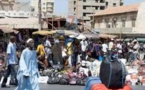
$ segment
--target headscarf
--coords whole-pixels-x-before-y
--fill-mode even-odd
[[[26,42],[27,44],[31,42],[30,41],[34,40],[31,38],[29,38]]]

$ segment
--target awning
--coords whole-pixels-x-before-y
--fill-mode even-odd
[[[17,28],[15,29],[19,28],[17,29],[22,28],[20,29],[26,28],[35,29],[39,29],[39,25],[38,18],[3,18],[1,19],[0,20],[0,25],[7,25],[14,26],[11,28]],[[48,28],[47,23],[43,21],[42,24],[42,28]]]
[[[33,32],[33,35],[50,35],[56,33],[56,31],[50,31],[46,30],[43,30],[39,31]]]
[[[15,30],[14,30],[10,28],[4,27],[0,27],[0,30],[4,33],[15,33],[16,34],[20,32]]]
[[[114,35],[103,34],[99,34],[99,37],[102,38],[116,38],[118,36]]]

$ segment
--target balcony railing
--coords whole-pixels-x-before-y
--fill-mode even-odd
[[[132,33],[134,28],[113,28],[101,29],[102,28],[98,29],[100,28],[96,29],[97,30],[101,33],[106,33],[113,34],[126,33]]]
[[[105,2],[103,3],[93,1],[89,1],[89,0],[85,2],[83,2],[83,5],[87,5],[98,6],[105,6]]]

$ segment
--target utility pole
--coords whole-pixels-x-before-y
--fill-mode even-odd
[[[41,19],[42,15],[41,17],[42,13],[41,15],[41,0],[39,0],[38,3],[38,8],[39,12],[38,10],[39,14],[38,12],[39,18],[38,16],[39,22],[39,31],[43,30],[42,29],[42,24]]]
[[[78,8],[79,10],[78,0],[76,0],[76,10],[77,8],[76,15],[78,19]]]

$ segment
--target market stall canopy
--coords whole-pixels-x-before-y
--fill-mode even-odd
[[[0,30],[4,33],[13,33],[18,34],[19,32],[20,31],[12,30],[14,29],[4,27],[0,27]]]
[[[116,38],[118,36],[114,35],[103,34],[99,34],[99,37],[102,38]]]
[[[55,30],[57,34],[66,35],[66,36],[73,35],[78,35],[78,33],[68,30]]]
[[[39,25],[38,18],[32,17],[34,18],[1,18],[0,21],[0,26],[3,25],[9,25],[13,27],[11,28],[20,29],[27,29],[25,28],[34,29],[39,29]],[[48,28],[47,23],[43,21],[42,22],[42,28]]]
[[[85,37],[90,38],[99,38],[99,35],[94,33],[90,31],[85,31],[82,33]]]
[[[38,31],[31,33],[34,35],[49,35],[57,33],[55,32],[57,31],[52,31],[44,30],[40,30],[42,31]]]

